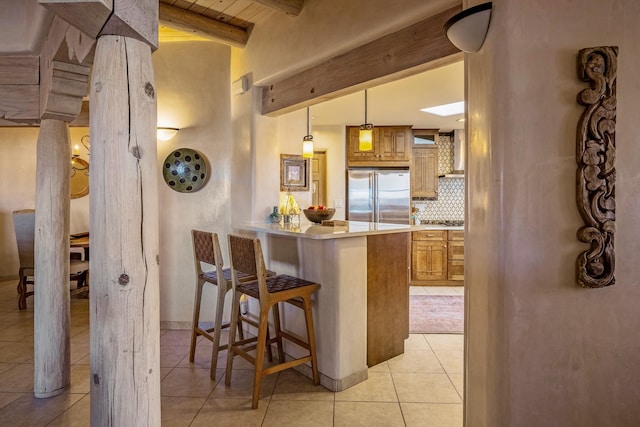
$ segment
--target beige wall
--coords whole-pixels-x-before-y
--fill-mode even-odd
[[[178,193],[164,183],[160,166],[158,178],[160,228],[160,318],[164,326],[189,328],[192,314],[195,276],[190,230],[194,228],[218,232],[222,237],[223,254],[226,254],[226,235],[229,231],[230,211],[230,196],[233,186],[231,179],[232,164],[230,117],[230,48],[219,44],[210,42],[164,43],[153,55],[153,59],[158,96],[158,126],[171,126],[181,129],[175,138],[165,142],[158,141],[158,159],[159,165],[175,148],[186,147],[200,151],[207,158],[210,168],[209,181],[197,193]],[[216,295],[206,287],[204,313],[212,313]],[[212,320],[210,316],[203,315],[202,320]]]
[[[35,209],[36,150],[39,129],[22,127],[0,127],[0,156],[3,160],[5,166],[0,174],[0,279],[12,279],[18,277],[19,262],[12,217],[13,210],[30,209]],[[89,227],[88,220],[89,196],[71,200],[70,211],[70,232],[88,231]],[[70,128],[71,144],[79,144],[80,138],[88,133],[88,128]],[[86,159],[85,153],[81,151],[81,156]]]
[[[466,249],[467,343],[466,416],[468,426],[631,426],[640,423],[640,349],[639,281],[640,263],[637,184],[640,153],[637,143],[638,87],[636,74],[640,66],[639,28],[640,3],[635,0],[586,1],[556,0],[494,0],[491,26],[485,46],[479,54],[467,56],[468,143],[467,184],[468,206]],[[577,240],[576,231],[582,224],[575,202],[575,151],[576,127],[582,109],[576,102],[576,94],[588,85],[577,80],[576,55],[581,48],[603,45],[620,45],[618,66],[617,167],[616,285],[603,289],[583,289],[576,286],[575,267],[577,255],[588,247]]]
[[[328,58],[347,51],[388,33],[398,30],[457,4],[462,3],[458,0],[402,0],[398,1],[380,0],[321,0],[323,1],[306,1],[302,13],[295,18],[274,11],[268,24],[256,25],[251,34],[249,42],[244,49],[233,48],[232,65],[232,78],[236,79],[246,73],[252,73],[253,81],[259,85],[264,85],[274,79],[308,67]]]

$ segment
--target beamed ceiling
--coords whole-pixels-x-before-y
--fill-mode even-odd
[[[68,121],[78,116],[74,123],[82,126],[87,119],[87,102],[82,99],[87,95],[89,68],[92,63],[95,40],[102,26],[100,18],[75,21],[82,6],[88,10],[86,16],[97,17],[93,13],[100,4],[88,2],[68,3],[62,0],[8,0],[3,0],[3,11],[0,15],[0,125],[9,126],[17,124],[36,124],[43,118],[55,118]],[[275,14],[286,14],[295,18],[302,10],[305,0],[160,0],[159,5],[159,41],[211,40],[236,47],[244,47],[249,39],[252,28]],[[69,22],[76,22],[80,27],[75,27]]]
[[[60,0],[2,0],[5,6],[0,17],[0,126],[10,126],[19,123],[30,125],[37,124],[44,118],[56,118],[79,126],[88,125],[88,104],[86,98],[95,40],[102,32],[108,31],[111,17],[100,1]],[[360,91],[365,88],[393,81],[463,59],[457,50],[440,31],[447,19],[460,11],[462,6],[456,5],[395,32],[386,35],[296,74],[271,83],[263,93],[262,114],[280,114]],[[305,5],[305,0],[160,0],[158,4],[159,28],[145,28],[147,34],[133,33],[128,36],[139,38],[154,47],[161,41],[209,40],[240,48],[245,47],[255,26],[265,25],[274,17],[285,14],[296,20]],[[339,79],[325,77],[339,69]],[[411,49],[406,48],[406,40],[411,40]],[[363,68],[361,64],[373,64]]]

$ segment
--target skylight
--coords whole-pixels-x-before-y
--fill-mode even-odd
[[[420,109],[421,111],[445,117],[448,116],[460,114],[464,113],[464,100],[459,102],[451,103],[433,107]]]

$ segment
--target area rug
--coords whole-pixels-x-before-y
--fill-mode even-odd
[[[452,296],[420,295],[412,295],[410,298],[410,333],[439,333],[462,334],[464,331],[464,296],[460,295]]]

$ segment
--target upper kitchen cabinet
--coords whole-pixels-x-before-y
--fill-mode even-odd
[[[411,159],[411,148],[413,137],[412,126],[380,126],[374,127],[373,136],[373,150],[367,151],[359,151],[359,126],[347,126],[347,166],[388,167],[409,167]]]
[[[411,197],[416,200],[427,199],[436,199],[438,195],[438,150],[435,141],[438,131],[437,129],[417,129],[413,131],[414,141],[412,145],[411,178]]]

